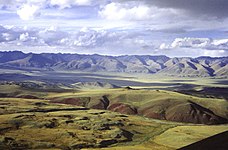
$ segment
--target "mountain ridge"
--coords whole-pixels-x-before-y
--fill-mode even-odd
[[[20,69],[27,68],[35,68],[53,70],[73,70],[77,71],[98,72],[117,72],[138,73],[161,74],[174,76],[195,77],[211,77],[216,76],[220,77],[223,76],[228,77],[228,70],[227,72],[228,65],[228,57],[216,57],[202,56],[194,58],[188,57],[177,57],[171,58],[164,55],[129,55],[113,56],[94,54],[90,55],[86,54],[57,53],[24,53],[20,51],[0,51],[0,68],[9,67],[15,67]]]

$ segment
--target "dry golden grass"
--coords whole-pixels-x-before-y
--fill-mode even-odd
[[[85,109],[79,106],[51,103],[48,99],[56,99],[89,97],[93,100],[97,100],[104,95],[108,97],[111,103],[117,102],[121,102],[143,108],[160,101],[171,99],[175,101],[186,101],[190,100],[212,110],[217,114],[224,117],[228,117],[227,101],[220,99],[204,98],[200,98],[163,90],[140,90],[116,89],[64,92],[60,93],[54,92],[44,93],[40,93],[36,91],[26,91],[14,86],[13,91],[19,91],[23,93],[30,94],[42,95],[41,99],[7,98],[0,98],[0,148],[7,148],[11,144],[24,147],[26,149],[59,149],[70,148],[99,149],[105,147],[104,149],[123,150],[139,150],[166,150],[179,148],[224,131],[228,129],[227,125],[210,126],[202,125],[197,125],[186,123],[180,123],[161,120],[150,119],[140,116],[126,115],[106,110]],[[0,92],[10,92],[11,86],[7,88],[0,86]]]
[[[195,125],[197,126],[180,126],[169,129],[160,135],[156,137],[155,138],[153,141],[159,144],[177,149],[201,140],[211,136],[228,130],[228,125],[207,126],[199,126]]]

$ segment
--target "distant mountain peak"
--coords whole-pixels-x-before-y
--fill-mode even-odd
[[[6,51],[4,52],[0,52],[0,67],[9,67],[21,69],[36,68],[34,69],[65,70],[71,70],[91,72],[115,72],[138,73],[145,73],[162,74],[174,76],[204,77],[217,76],[224,76],[228,77],[228,57],[212,57],[204,56],[195,58],[187,57],[178,57],[170,58],[164,55],[133,55],[111,56],[106,56],[97,54],[89,55],[78,54],[46,53],[37,54],[33,53],[24,53],[20,51]]]

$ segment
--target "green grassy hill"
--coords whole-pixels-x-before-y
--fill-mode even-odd
[[[47,90],[35,89],[30,88],[29,90],[23,86],[16,85],[12,84],[13,85],[1,85],[1,97],[8,97],[23,98],[36,99],[38,98],[50,100],[51,103],[58,103],[74,105],[89,108],[106,110],[110,110],[112,111],[130,115],[137,115],[144,116],[150,118],[173,121],[178,122],[186,122],[200,124],[223,124],[228,122],[228,105],[227,101],[223,99],[207,98],[201,98],[189,95],[182,94],[175,92],[160,90],[137,90],[129,88],[125,88],[107,89],[99,88],[96,90],[93,88],[89,90],[86,88],[83,89],[86,91],[72,90],[66,90],[56,89],[56,91],[51,90],[51,92]]]
[[[207,98],[201,98],[169,91],[159,90],[138,90],[130,88],[122,88],[106,89],[102,88],[98,89],[91,89],[83,88],[83,90],[64,89],[58,88],[54,90],[52,84],[51,86],[38,82],[36,84],[30,83],[17,84],[9,82],[9,83],[0,85],[0,148],[5,149],[101,149],[99,148],[120,150],[125,149],[136,149],[148,150],[152,149],[159,150],[170,150],[180,148],[222,132],[227,131],[228,107],[227,101],[223,99]],[[30,88],[34,85],[41,85],[46,87],[45,89],[39,88]]]
[[[226,100],[220,99],[200,98],[169,91],[157,90],[138,90],[128,89],[122,88],[124,89],[119,89],[93,90],[76,92],[62,93],[59,94],[55,93],[50,94],[45,98],[50,100],[54,103],[62,103],[76,105],[85,107],[90,108],[109,110],[126,114],[135,114],[151,118],[181,122],[187,122],[201,124],[218,124],[227,123],[228,115],[228,104]]]
[[[141,149],[170,150],[182,147],[213,135],[227,130],[227,125],[211,126],[188,124],[155,120],[133,115],[124,115],[120,113],[104,110],[88,109],[83,107],[61,104],[53,104],[46,100],[38,99],[6,98],[0,98],[0,148],[3,149],[79,149],[95,149],[99,148],[112,149]]]

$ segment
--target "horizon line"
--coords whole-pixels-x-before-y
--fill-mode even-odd
[[[43,52],[39,53],[33,52],[25,52],[18,50],[7,50],[1,51],[0,49],[0,53],[5,52],[20,52],[24,54],[61,54],[65,55],[63,54],[78,55],[84,55],[91,56],[96,55],[110,57],[116,57],[131,56],[164,56],[170,58],[198,58],[202,57],[217,58],[228,58],[228,56],[214,56],[216,57],[210,56],[208,56],[204,55],[206,56],[201,55],[203,56],[194,57],[186,56],[176,57],[172,57],[165,55],[159,55],[153,54],[155,55],[148,54],[144,54],[142,55],[138,54],[128,55],[130,54],[116,55],[103,54],[93,53],[89,54],[83,53],[85,54],[81,53],[67,52],[68,53],[60,52],[55,53],[53,52]]]

